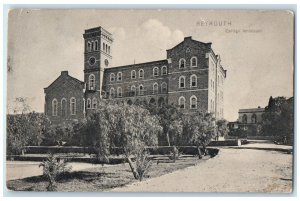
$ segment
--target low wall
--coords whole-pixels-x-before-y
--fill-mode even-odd
[[[38,161],[40,162],[45,160],[48,156],[47,154],[33,154],[29,155],[10,155],[6,157],[6,160],[25,161]],[[63,155],[59,155],[59,158],[65,159],[69,162],[77,162],[96,163],[94,164],[99,163],[93,154],[91,157],[87,156],[69,156],[65,154],[61,154]],[[150,157],[152,158],[156,158],[157,156],[166,155],[166,156],[170,155],[172,150],[173,150],[173,147],[149,147],[148,149],[150,153]],[[186,146],[188,147],[178,147],[178,148],[180,154],[197,156],[198,152],[197,147],[190,147]],[[114,164],[126,163],[126,159],[124,156],[117,157],[119,156],[113,156],[113,155],[109,157],[109,162],[105,162],[105,163]],[[213,148],[207,148],[207,154],[213,157],[217,155],[219,151],[219,149]]]
[[[95,150],[91,147],[86,147],[64,146],[28,146],[26,147],[25,148],[25,154],[46,154],[50,153],[57,154],[73,153],[88,154],[96,154]],[[169,153],[173,151],[173,146],[159,146],[155,147],[149,147],[147,148],[149,151],[151,155],[162,155],[171,154]],[[242,144],[240,140],[227,140],[223,141],[213,141],[207,146],[239,146]],[[176,146],[180,153],[190,155],[197,155],[198,151],[196,146]],[[123,149],[118,147],[115,147],[110,149],[110,154],[113,155],[119,156],[119,155],[123,154]]]
[[[275,137],[273,136],[248,136],[244,139],[253,140],[275,140]],[[227,140],[234,139],[238,139],[238,137],[236,136],[227,136],[226,138]]]

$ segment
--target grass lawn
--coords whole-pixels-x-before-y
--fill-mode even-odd
[[[71,172],[60,176],[57,183],[57,187],[58,191],[71,192],[85,192],[106,191],[112,188],[123,186],[130,183],[137,182],[134,178],[129,166],[127,163],[120,164],[100,167]],[[181,169],[198,164],[198,163],[203,162],[210,158],[209,156],[204,157],[203,159],[199,160],[197,156],[194,157],[190,156],[186,157],[183,156],[178,160],[174,163],[165,159],[161,161],[161,158],[157,164],[157,159],[154,159],[149,171],[145,179],[150,178],[156,177]],[[45,191],[48,184],[47,180],[42,176],[35,176],[22,179],[7,181],[7,188],[11,190],[18,191]]]

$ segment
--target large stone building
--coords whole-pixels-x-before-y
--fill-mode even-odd
[[[123,102],[128,104],[132,104],[141,102],[154,105],[170,104],[178,106],[184,112],[192,112],[200,108],[203,110],[214,113],[217,119],[223,118],[224,112],[223,104],[224,88],[223,88],[226,76],[226,72],[220,63],[221,61],[220,56],[216,55],[211,47],[211,43],[205,43],[194,40],[190,37],[185,37],[183,41],[174,47],[167,50],[167,59],[116,67],[111,66],[112,61],[113,39],[111,34],[101,27],[85,30],[83,35],[84,41],[84,83],[68,75],[68,72],[64,71],[61,74],[50,86],[44,89],[45,95],[45,112],[53,122],[60,122],[83,118],[96,109],[100,99],[114,99],[118,102]]]

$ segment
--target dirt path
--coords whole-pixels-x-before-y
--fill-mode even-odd
[[[292,154],[287,154],[282,152],[266,150],[245,149],[221,148],[218,156],[198,165],[155,178],[141,182],[137,182],[121,188],[116,188],[111,191],[118,192],[275,192],[291,192],[292,188]],[[275,146],[277,149],[276,145],[269,144],[267,145],[258,143],[254,145],[246,145],[245,148],[250,147],[264,147],[271,148]],[[285,146],[288,149],[292,147]]]

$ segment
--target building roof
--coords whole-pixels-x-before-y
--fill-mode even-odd
[[[187,40],[191,40],[191,41],[196,43],[200,45],[206,45],[210,47],[211,47],[212,42],[211,44],[211,42],[206,43],[192,39],[192,36],[187,36],[189,37],[184,37],[184,40],[172,48],[166,50],[171,50],[177,47],[183,43]]]
[[[259,108],[255,108],[243,109],[239,109],[239,113],[244,113],[259,112],[263,112],[266,110],[263,108],[257,107]]]
[[[66,76],[75,82],[79,84],[85,85],[84,84],[84,82],[80,81],[80,80],[73,77],[68,74],[68,71],[61,71],[61,75],[54,80],[48,87],[44,88],[44,90],[46,90],[56,83],[61,77]]]

